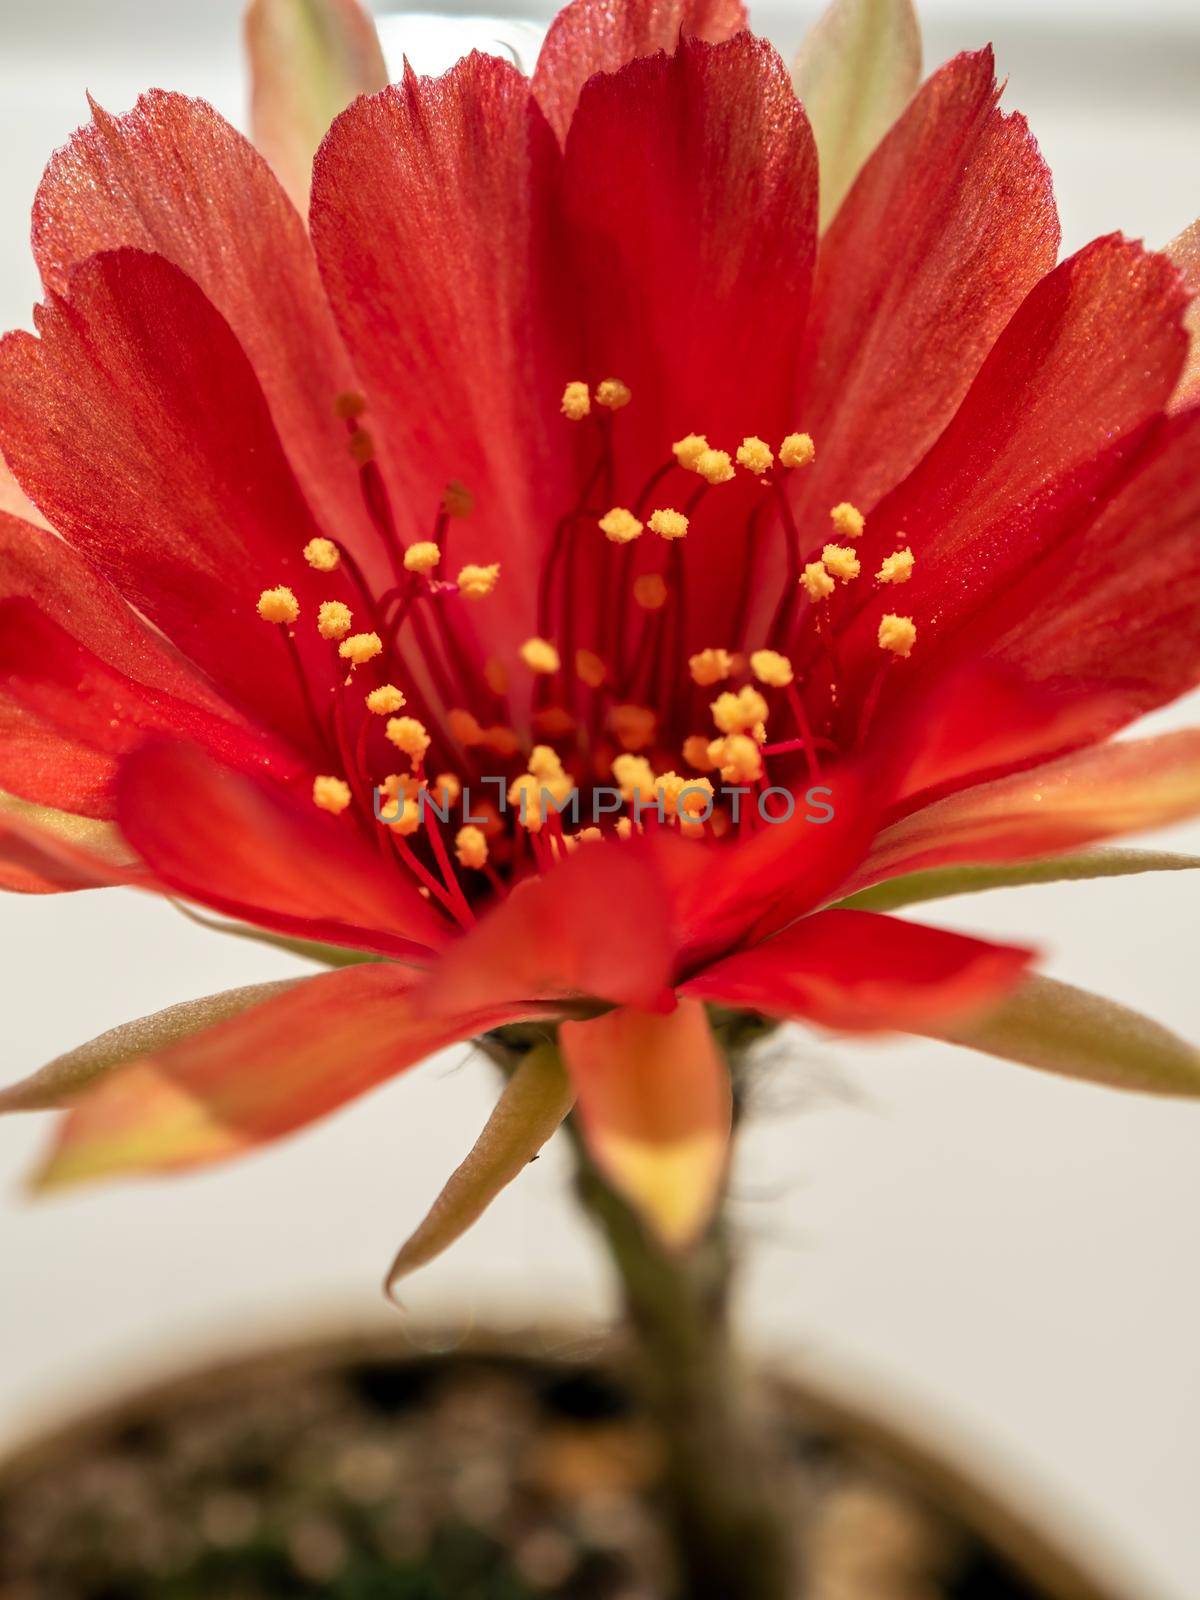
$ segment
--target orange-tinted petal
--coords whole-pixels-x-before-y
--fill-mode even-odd
[[[471,1015],[416,1015],[409,1001],[416,977],[392,963],[362,965],[317,977],[211,1028],[125,1066],[87,1093],[60,1123],[53,1150],[37,1181],[40,1188],[55,1188],[108,1176],[176,1170],[228,1159],[315,1121],[446,1045],[530,1014],[528,1009],[501,1006]]]
[[[919,1028],[930,1023],[973,1015],[1011,990],[1019,982],[1032,956],[1029,950],[992,944],[951,932],[868,912],[830,910],[806,918],[760,945],[714,964],[682,986],[683,994],[780,1018],[795,1018],[854,1033]]]
[[[590,1153],[604,1174],[669,1247],[683,1248],[696,1240],[710,1219],[724,1174],[731,1123],[731,1092],[728,1068],[711,1031],[703,1005],[684,999],[672,1013],[653,1014],[622,1008],[588,1022],[562,1024],[560,1031],[561,1047],[578,1097],[577,1110]]]

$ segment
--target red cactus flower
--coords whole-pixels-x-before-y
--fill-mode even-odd
[[[523,1159],[575,1100],[596,1158],[672,1239],[703,1223],[725,1158],[730,1088],[706,1006],[842,1029],[928,1031],[1057,1070],[1184,1093],[1200,1087],[1195,1052],[1124,1012],[1121,1050],[1104,1039],[1116,1009],[1025,975],[1030,954],[891,917],[886,909],[984,883],[1140,869],[1156,858],[1073,853],[1101,838],[1181,817],[1200,802],[1200,734],[1113,745],[1110,735],[1200,679],[1200,408],[1183,388],[1188,293],[1170,260],[1112,236],[1062,262],[1049,176],[1022,118],[1000,112],[990,52],[962,55],[931,76],[850,180],[826,160],[838,206],[818,237],[818,145],[784,66],[731,0],[573,0],[554,22],[533,78],[484,55],[356,99],[327,132],[313,167],[308,228],[262,157],[204,104],[155,91],[120,119],[102,112],[52,159],[34,205],[33,243],[47,291],[34,335],[12,333],[0,348],[0,443],[17,482],[54,531],[8,514],[0,525],[2,695],[5,882],[25,891],[131,882],[324,950],[326,975],[185,1007],[79,1051],[5,1096],[8,1106],[70,1105],[42,1182],[192,1166],[286,1135],[446,1044],[523,1021],[555,1022],[569,1076],[524,1083]]]

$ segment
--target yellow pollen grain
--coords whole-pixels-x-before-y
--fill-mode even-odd
[[[693,735],[686,739],[682,747],[683,760],[696,771],[710,771],[714,764],[709,755],[709,739],[703,735]]]
[[[825,599],[834,592],[836,585],[821,561],[805,564],[800,581],[811,600],[815,603]]]
[[[810,435],[803,432],[797,432],[787,435],[781,442],[779,453],[780,462],[785,468],[792,469],[802,468],[810,464],[815,458],[815,445]]]
[[[835,531],[839,537],[849,540],[855,540],[861,536],[865,526],[865,519],[862,513],[853,505],[847,502],[843,502],[834,506],[829,513]]]
[[[710,448],[706,436],[692,433],[673,443],[672,450],[678,464],[688,470],[694,470],[699,457]]]
[[[373,689],[366,695],[365,700],[368,711],[378,715],[393,715],[404,707],[407,698],[396,686],[388,684]]]
[[[507,802],[514,810],[518,821],[530,832],[539,832],[543,822],[542,791],[547,786],[533,774],[526,772],[515,779],[507,791]]]
[[[349,632],[352,625],[352,614],[349,607],[340,601],[325,601],[318,607],[317,630],[321,637],[331,642],[343,639]]]
[[[463,747],[471,747],[482,743],[483,732],[478,720],[470,711],[455,707],[448,712],[447,721],[452,738]]]
[[[763,772],[761,752],[755,741],[746,735],[739,732],[711,742],[709,746],[710,765],[720,768],[722,778],[729,783],[756,782]]]
[[[717,697],[710,707],[715,725],[724,734],[742,733],[756,728],[758,724],[764,723],[768,714],[767,702],[758,690],[748,684],[737,692],[727,691]]]
[[[595,393],[595,400],[598,405],[608,410],[615,411],[629,404],[632,398],[631,390],[622,380],[610,378],[602,381],[597,387]]]
[[[396,816],[386,824],[396,833],[403,837],[411,836],[419,830],[421,823],[421,813],[418,801],[409,797],[401,805]]]
[[[916,637],[916,628],[912,618],[889,614],[885,614],[880,621],[878,632],[878,643],[880,648],[902,658],[907,658],[911,653]]]
[[[682,538],[687,535],[689,523],[686,515],[672,508],[661,508],[655,510],[650,516],[648,525],[652,531],[668,541]]]
[[[313,779],[312,794],[313,804],[318,808],[336,815],[346,810],[351,803],[352,797],[349,785],[343,780],[334,776],[318,776]]]
[[[638,538],[643,531],[643,523],[626,508],[614,506],[599,521],[598,526],[611,542],[622,545],[627,544]]]
[[[386,736],[392,743],[412,760],[415,765],[422,761],[431,741],[425,726],[418,719],[408,716],[390,718],[385,729]]]
[[[292,590],[284,585],[262,591],[257,602],[257,612],[262,620],[274,624],[293,624],[299,616],[299,604]]]
[[[315,570],[326,573],[336,570],[340,563],[340,553],[336,544],[327,538],[314,537],[303,548],[303,556],[308,565]]]
[[[481,870],[487,862],[489,850],[486,838],[481,829],[474,825],[466,825],[457,832],[455,839],[455,855],[460,865],[469,869]]]
[[[910,548],[906,547],[884,559],[876,575],[878,582],[888,584],[901,584],[907,582],[911,576],[915,565],[915,558]]]
[[[405,551],[403,562],[405,569],[412,573],[425,574],[436,568],[441,558],[440,547],[433,541],[420,541],[412,545]]]
[[[558,651],[553,644],[543,638],[535,636],[525,641],[520,648],[520,657],[528,669],[538,675],[551,675],[560,671],[561,661]]]
[[[735,476],[733,465],[728,452],[712,449],[705,449],[697,458],[692,469],[710,485],[718,485],[729,481]]]
[[[563,773],[562,760],[558,753],[548,745],[541,744],[533,746],[528,759],[528,771],[538,778],[547,779],[560,777]]]
[[[634,581],[633,594],[635,601],[641,608],[652,611],[661,609],[666,602],[668,594],[667,585],[660,574],[643,574]]]
[[[827,544],[822,551],[822,564],[830,575],[846,583],[860,576],[861,564],[853,547]]]
[[[468,600],[476,601],[488,597],[495,589],[500,573],[500,563],[487,565],[468,564],[461,568],[456,579],[459,592]]]
[[[509,676],[506,664],[498,658],[492,657],[486,661],[483,671],[484,678],[490,690],[497,696],[505,696],[509,686]]]
[[[616,821],[615,830],[618,838],[622,840],[627,840],[632,837],[634,830],[634,823],[629,817],[621,817]]]
[[[653,744],[657,719],[654,711],[637,705],[625,704],[614,706],[609,713],[609,727],[624,750],[637,752]]]
[[[774,462],[774,456],[768,444],[758,436],[747,436],[743,440],[736,453],[737,464],[758,477],[770,470]]]
[[[793,669],[787,657],[773,650],[761,649],[751,653],[749,660],[751,670],[759,682],[770,687],[782,688],[792,683],[794,676]]]
[[[655,780],[650,763],[646,758],[625,752],[612,760],[611,771],[624,800],[630,804],[637,798],[648,805],[654,792]]]
[[[592,651],[585,649],[578,649],[575,656],[575,669],[577,677],[590,688],[597,689],[606,681],[607,669],[602,659]]]
[[[462,785],[457,775],[451,772],[445,772],[436,776],[431,787],[438,804],[443,807],[456,804],[462,793]]]
[[[702,687],[709,687],[728,678],[733,670],[733,658],[727,650],[720,648],[708,648],[690,656],[688,664],[690,676],[695,684]]]
[[[365,664],[380,654],[383,648],[382,640],[376,632],[354,634],[339,644],[339,656],[348,661],[355,667]]]
[[[589,413],[591,408],[589,389],[587,383],[579,380],[568,382],[563,392],[561,403],[561,413],[571,421],[582,421]]]

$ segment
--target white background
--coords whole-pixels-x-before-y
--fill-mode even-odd
[[[1200,1106],[1144,1101],[1051,1080],[921,1042],[863,1048],[818,1042],[795,1031],[775,1055],[736,1172],[737,1212],[750,1249],[743,1300],[748,1333],[933,1434],[1073,1537],[1111,1574],[1128,1573],[1137,1600],[1193,1600],[1200,1591],[1200,1297],[1196,1283]],[[14,1438],[79,1401],[223,1343],[305,1331],[317,1320],[384,1318],[376,1285],[392,1248],[478,1131],[493,1093],[488,1071],[456,1050],[304,1135],[232,1169],[165,1183],[130,1185],[27,1208],[18,1189],[47,1132],[37,1119],[0,1124],[0,1440]],[[1200,212],[1200,27],[1193,2],[987,5],[938,0],[927,8],[930,61],[992,37],[1011,83],[1006,103],[1027,111],[1054,170],[1069,248],[1113,227],[1161,244]],[[140,0],[1,0],[0,22],[0,323],[26,323],[37,287],[26,244],[28,206],[46,154],[85,116],[84,87],[116,111],[151,83],[203,94],[236,119],[244,102],[234,0],[188,6]],[[160,902],[115,892],[0,903],[2,1077],[13,1078],[110,1025],[187,997],[291,971],[285,958],[201,933]],[[1041,942],[1050,971],[1140,1007],[1200,1038],[1196,881],[1179,876],[1026,890],[930,908],[931,921]],[[566,1196],[563,1163],[552,1147],[460,1247],[411,1286],[413,1321],[445,1315],[519,1325],[541,1316],[604,1316],[609,1304],[604,1266]],[[387,35],[427,71],[464,40],[409,21]],[[758,25],[790,49],[814,8],[776,5],[758,13]],[[1200,851],[1200,827],[1176,830],[1169,843]],[[1195,721],[1195,703],[1155,719],[1163,727]]]

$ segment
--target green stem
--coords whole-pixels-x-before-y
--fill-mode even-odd
[[[793,1600],[792,1555],[775,1443],[764,1418],[756,1414],[753,1392],[732,1347],[728,1314],[732,1265],[727,1232],[720,1224],[688,1255],[671,1254],[655,1241],[623,1198],[610,1187],[589,1158],[572,1120],[569,1124],[578,1157],[577,1188],[582,1205],[605,1239],[622,1287],[641,1399],[661,1441],[663,1457],[660,1491],[663,1513],[674,1554],[677,1600]]]

